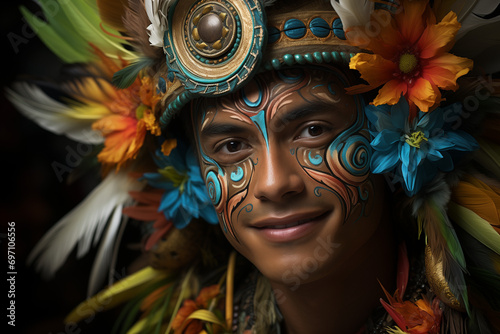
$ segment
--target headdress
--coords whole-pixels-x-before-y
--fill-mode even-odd
[[[371,173],[383,173],[398,199],[399,224],[426,244],[425,261],[430,294],[415,301],[402,300],[403,290],[383,303],[396,325],[391,332],[436,333],[438,327],[467,325],[500,330],[498,318],[500,294],[500,139],[496,131],[500,130],[500,85],[493,74],[500,71],[498,30],[500,26],[498,7],[487,1],[390,1],[349,0],[315,1],[224,0],[101,0],[41,1],[40,6],[48,15],[52,3],[62,9],[45,21],[23,8],[25,18],[48,47],[65,62],[83,69],[71,81],[60,84],[58,97],[31,82],[16,82],[7,95],[22,113],[45,128],[80,142],[99,146],[98,161],[102,171],[102,182],[74,209],[61,219],[36,246],[29,260],[46,276],[52,276],[76,246],[79,257],[87,253],[92,245],[99,245],[89,284],[89,296],[96,295],[74,310],[67,321],[79,321],[84,315],[79,309],[97,300],[107,308],[129,302],[123,313],[128,319],[121,331],[138,332],[230,331],[232,327],[235,255],[227,256],[227,269],[218,271],[220,255],[202,251],[208,239],[218,237],[207,230],[207,224],[217,224],[211,189],[206,189],[193,150],[179,138],[180,130],[170,125],[192,99],[219,96],[237,91],[258,73],[292,66],[333,64],[358,72],[364,83],[348,88],[350,94],[368,93],[365,110],[371,136]],[[101,290],[124,228],[133,221],[144,221],[144,248],[151,255],[149,266]],[[269,328],[275,328],[280,316],[276,311],[264,320]],[[209,277],[197,277],[196,267],[213,268]],[[257,296],[270,295],[265,283],[257,282]]]

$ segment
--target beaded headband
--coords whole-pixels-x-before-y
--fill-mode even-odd
[[[167,78],[171,81],[177,79],[182,83],[184,90],[171,100],[160,119],[160,124],[164,128],[183,106],[195,97],[212,97],[231,93],[242,87],[259,71],[276,69],[297,64],[339,63],[347,66],[350,59],[359,49],[347,44],[341,20],[329,3],[322,1],[313,1],[305,5],[292,2],[274,5],[264,10],[263,4],[257,0],[231,1],[193,0],[171,2],[164,17],[165,21],[164,42],[163,48],[168,68]]]

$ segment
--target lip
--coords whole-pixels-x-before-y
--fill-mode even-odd
[[[269,241],[274,242],[289,242],[297,240],[307,235],[312,231],[329,215],[330,211],[325,211],[321,212],[317,212],[304,214],[297,214],[280,217],[270,217],[255,223],[251,226],[253,228],[263,237]]]

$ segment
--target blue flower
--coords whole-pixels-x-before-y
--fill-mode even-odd
[[[438,171],[449,172],[454,168],[454,163],[461,155],[459,151],[463,152],[476,150],[479,146],[477,142],[472,136],[461,130],[453,130],[450,123],[445,120],[456,119],[456,113],[461,110],[461,106],[457,104],[442,108],[438,108],[430,112],[424,113],[420,112],[418,116],[409,124],[409,107],[406,99],[401,98],[397,105],[390,106],[386,105],[376,106],[370,105],[365,108],[365,112],[371,124],[370,132],[373,138],[371,145],[374,151],[371,162],[371,170],[374,174],[391,172],[404,181],[405,190],[408,195],[412,196],[419,192],[422,186],[433,180]]]
[[[167,219],[171,220],[177,229],[185,228],[193,218],[202,218],[206,221],[215,225],[218,221],[217,215],[207,192],[205,184],[202,178],[199,165],[194,152],[192,148],[187,148],[180,142],[177,147],[173,149],[169,156],[164,155],[161,150],[157,150],[155,158],[156,165],[159,167],[158,173],[144,173],[143,178],[153,187],[165,190],[158,211],[162,211]]]

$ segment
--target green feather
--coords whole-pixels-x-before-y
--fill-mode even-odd
[[[464,270],[466,267],[465,259],[463,251],[460,242],[456,233],[451,223],[443,211],[439,209],[435,203],[432,203],[431,206],[433,210],[438,218],[440,224],[438,224],[440,232],[444,239],[447,245],[448,249],[453,257]]]
[[[139,60],[122,69],[113,74],[112,82],[117,88],[124,89],[128,87],[133,84],[139,74],[141,70],[153,64],[153,60],[149,58],[140,58]]]
[[[86,48],[83,48],[78,51],[75,50],[74,45],[66,41],[46,22],[40,19],[26,8],[22,6],[20,10],[23,16],[34,31],[48,48],[63,61],[67,63],[84,62],[89,62],[89,53],[85,52]]]
[[[498,254],[500,254],[500,236],[489,223],[471,210],[453,202],[450,202],[448,206],[448,214],[456,223],[468,233],[489,248]]]
[[[129,60],[137,58],[134,53],[126,49],[121,44],[126,42],[122,40],[118,41],[114,38],[104,33],[100,26],[101,20],[98,13],[94,9],[94,8],[84,1],[62,1],[59,5],[71,22],[77,32],[84,38],[95,45],[109,57],[116,58],[119,53],[123,59]],[[119,33],[110,28],[108,32],[119,35]]]

